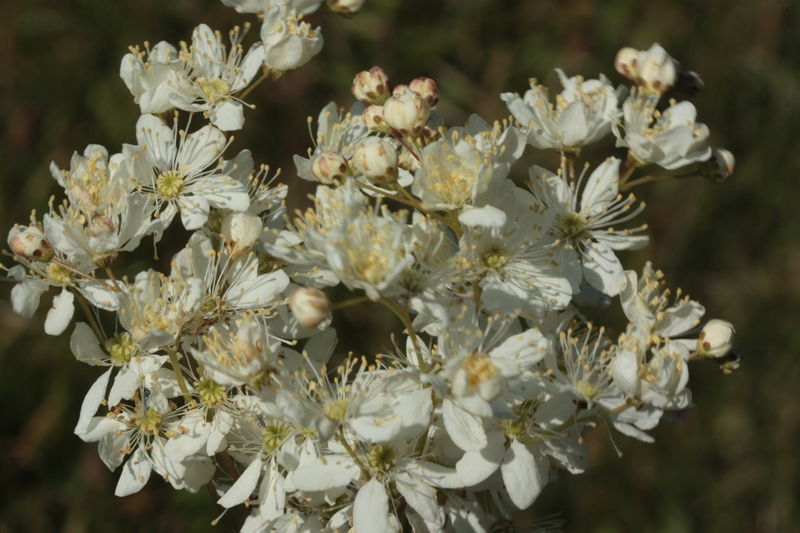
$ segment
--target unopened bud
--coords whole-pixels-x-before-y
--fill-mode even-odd
[[[733,175],[735,168],[735,158],[731,152],[725,149],[719,148],[714,148],[710,159],[700,164],[699,169],[699,173],[701,176],[719,183],[726,181]]]
[[[619,51],[615,59],[615,68],[622,75],[636,83],[643,92],[649,94],[664,94],[675,84],[677,76],[677,63],[659,44],[655,43],[646,51],[638,51],[632,48],[624,48]]]
[[[717,359],[726,357],[730,353],[734,346],[734,335],[735,331],[733,325],[728,321],[716,319],[711,319],[703,328],[698,338],[696,350],[698,355],[705,358],[712,358]]]
[[[348,16],[352,15],[359,11],[365,2],[365,0],[327,0],[327,4],[330,10],[341,15]]]
[[[424,128],[430,115],[430,105],[426,100],[417,94],[410,90],[406,90],[402,94],[393,96],[386,101],[384,105],[383,115],[388,125],[399,132],[404,135],[418,136]]]
[[[372,131],[383,133],[388,133],[392,130],[386,122],[383,115],[383,106],[379,105],[371,105],[365,109],[362,115],[365,125]]]
[[[354,96],[360,101],[366,104],[382,104],[390,97],[389,82],[388,76],[382,68],[378,67],[374,67],[368,71],[359,72],[355,77],[351,86],[351,90]]]
[[[387,185],[393,183],[397,180],[398,172],[398,156],[396,148],[390,142],[374,137],[370,137],[363,141],[356,147],[353,160],[357,169],[371,182],[381,185]]]
[[[638,68],[637,64],[639,52],[635,49],[630,47],[625,47],[618,51],[615,60],[615,68],[619,74],[635,82],[638,78]]]
[[[351,173],[346,159],[340,153],[329,151],[316,155],[313,159],[311,171],[314,176],[320,183],[328,185],[344,180]]]
[[[305,328],[316,328],[330,319],[331,314],[330,303],[325,293],[319,289],[311,287],[301,287],[292,292],[289,298],[289,306],[296,320]]]
[[[251,248],[259,238],[262,232],[263,226],[262,220],[257,216],[246,213],[232,213],[226,217],[222,223],[220,232],[224,240],[226,248],[229,252],[238,256]]]
[[[47,239],[41,226],[37,224],[29,226],[12,237],[10,241],[10,245],[14,253],[31,261],[39,261],[46,262],[53,258],[54,253],[54,249]]]
[[[399,84],[394,87],[392,91],[392,95],[390,96],[398,96],[404,93],[409,89],[407,84]]]
[[[425,99],[431,107],[435,106],[438,102],[439,96],[439,90],[438,85],[435,80],[425,77],[421,77],[412,81],[409,85],[409,89]]]

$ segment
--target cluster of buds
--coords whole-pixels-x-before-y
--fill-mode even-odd
[[[363,113],[364,123],[374,132],[388,133],[393,130],[404,136],[417,137],[421,134],[429,119],[432,108],[438,103],[439,93],[438,85],[434,80],[424,77],[417,78],[407,85],[397,85],[390,91],[390,84],[388,76],[384,70],[378,67],[374,67],[368,71],[357,74],[350,89],[356,98],[368,106]]]
[[[640,90],[652,94],[664,94],[672,88],[676,81],[678,74],[678,64],[659,44],[655,43],[646,52],[627,47],[620,50],[615,58],[615,67],[617,72],[634,82]]]

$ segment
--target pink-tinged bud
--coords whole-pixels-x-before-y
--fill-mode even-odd
[[[382,68],[378,67],[374,67],[368,71],[359,72],[355,77],[351,86],[351,90],[354,96],[360,101],[368,105],[375,104],[381,104],[387,100],[390,96],[390,92],[389,88],[390,84],[388,76]]]
[[[220,232],[223,238],[227,250],[233,255],[239,256],[251,248],[257,241],[261,235],[263,227],[262,220],[257,216],[246,213],[232,213],[225,218],[221,226]]]
[[[366,0],[327,0],[327,5],[332,12],[345,16],[349,16],[353,15],[360,10]]]
[[[383,117],[383,106],[379,105],[371,105],[365,109],[362,115],[365,125],[372,131],[383,133],[389,133],[391,129]]]
[[[398,96],[404,93],[408,90],[408,85],[404,84],[400,84],[396,86],[395,86],[392,91],[392,96]]]
[[[730,151],[720,148],[713,149],[711,158],[707,161],[700,164],[699,171],[701,176],[712,180],[719,183],[726,181],[733,175],[735,168],[735,157]]]
[[[305,328],[317,328],[325,322],[330,320],[331,314],[330,303],[325,293],[317,288],[309,287],[301,287],[292,292],[289,298],[289,306],[296,320]]]
[[[311,171],[315,178],[322,184],[330,185],[338,181],[344,180],[351,173],[346,159],[340,153],[329,151],[314,156],[312,164]]]
[[[43,229],[39,224],[29,226],[15,235],[10,241],[10,245],[14,253],[30,261],[37,261],[48,262],[54,255],[54,250],[44,233]]]
[[[435,80],[425,77],[421,77],[412,81],[409,85],[409,89],[425,99],[431,107],[435,106],[438,102],[439,96],[439,90],[438,85]]]
[[[677,77],[677,63],[659,44],[655,43],[646,51],[638,51],[632,48],[624,48],[619,51],[615,59],[615,68],[620,74],[633,81],[643,93],[660,95],[667,92],[675,84]]]
[[[636,49],[629,47],[625,47],[618,52],[615,59],[615,68],[618,73],[632,81],[636,82],[638,78],[638,69],[637,62],[639,53]]]
[[[372,183],[385,186],[396,182],[398,174],[398,156],[396,148],[390,142],[371,136],[356,146],[353,160],[357,169]]]
[[[428,102],[422,97],[410,90],[406,90],[401,94],[393,96],[384,103],[383,115],[385,120],[390,127],[404,135],[417,136],[422,132],[430,115],[431,108]]]
[[[711,319],[703,328],[699,336],[696,349],[699,357],[718,359],[726,357],[734,347],[734,337],[735,331],[733,325],[727,321],[716,319]]]

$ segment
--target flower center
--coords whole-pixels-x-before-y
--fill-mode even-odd
[[[275,421],[262,429],[262,440],[264,448],[269,452],[272,452],[279,448],[289,435],[292,429],[290,425],[284,422]]]
[[[570,212],[561,216],[558,222],[560,233],[566,237],[575,237],[580,235],[584,231],[588,224],[588,220],[577,212]]]
[[[124,333],[119,333],[108,339],[105,344],[110,356],[116,365],[121,366],[129,362],[136,350],[136,346],[128,332],[122,332]]]
[[[349,400],[345,398],[340,398],[342,399],[330,400],[324,404],[323,411],[326,416],[332,420],[337,421],[343,421],[346,417],[349,406]]]
[[[150,408],[139,415],[134,417],[132,421],[137,428],[143,433],[155,435],[158,433],[162,422],[162,415],[152,408]]]
[[[482,352],[475,352],[468,357],[465,363],[464,367],[467,373],[468,379],[468,386],[475,387],[494,378],[498,371],[498,369],[487,354]]]
[[[47,272],[49,280],[55,284],[62,285],[66,285],[70,281],[72,274],[69,270],[56,263],[50,263],[47,268]]]
[[[369,452],[368,459],[368,463],[370,467],[378,470],[387,471],[391,469],[396,463],[400,455],[394,446],[387,444],[379,444],[372,447]]]
[[[196,83],[205,96],[206,100],[211,103],[226,99],[231,87],[231,85],[219,78],[208,79],[204,77],[196,79]]]
[[[508,260],[508,254],[501,247],[494,245],[489,248],[484,252],[482,257],[484,265],[491,270],[497,270],[503,268],[506,264]]]
[[[165,198],[170,199],[176,198],[181,192],[184,186],[184,175],[175,170],[170,170],[162,173],[156,178],[156,188],[159,194]]]
[[[197,386],[197,390],[201,400],[210,405],[219,405],[227,399],[226,388],[222,385],[210,379],[202,379]]]

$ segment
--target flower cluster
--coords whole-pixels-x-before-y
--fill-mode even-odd
[[[632,188],[648,181],[698,174],[720,181],[732,174],[732,155],[708,146],[708,127],[697,122],[691,102],[661,101],[675,83],[679,65],[657,44],[648,51],[621,50],[616,68],[636,86],[615,89],[608,77],[590,80],[557,71],[564,88],[553,104],[535,80],[525,95],[502,94],[514,119],[491,123],[473,114],[464,125],[448,126],[437,110],[439,86],[427,77],[396,85],[377,67],[356,75],[351,90],[358,101],[345,113],[332,103],[320,111],[313,149],[294,158],[298,178],[318,182],[311,208],[290,218],[284,206],[287,188],[256,167],[248,149],[231,156],[227,132],[244,126],[244,99],[258,77],[275,77],[308,61],[322,46],[321,33],[302,20],[320,1],[222,0],[242,12],[262,17],[261,41],[244,51],[242,32],[235,28],[226,47],[220,34],[201,24],[179,48],[164,42],[124,56],[120,74],[141,110],[134,141],[113,154],[98,144],[74,155],[67,169],[51,168],[65,199],[9,232],[13,310],[30,317],[50,287],[58,288],[44,326],[47,334],[60,335],[72,324],[76,299],[85,312],[71,332],[70,347],[78,361],[105,368],[85,397],[74,433],[86,442],[97,442],[103,463],[121,471],[115,493],[121,497],[139,491],[154,472],[177,489],[196,491],[210,482],[220,508],[249,507],[242,533],[318,531],[494,531],[532,504],[560,469],[581,473],[589,462],[583,431],[604,420],[624,434],[645,441],[665,412],[690,409],[689,362],[713,359],[728,373],[740,364],[730,323],[715,318],[703,325],[704,306],[665,287],[662,274],[647,263],[641,273],[624,269],[617,252],[645,247],[649,239]],[[339,355],[331,312],[369,299],[387,307],[405,324],[389,354]],[[178,216],[191,236],[164,273],[149,268],[129,278],[115,276],[112,268],[150,236],[157,243]],[[560,153],[560,168],[531,167],[522,187],[508,176],[527,147]],[[617,300],[630,324],[617,334],[586,319],[586,308],[604,309]],[[598,163],[581,162],[581,148],[613,135],[620,150]],[[325,290],[341,283],[355,298],[332,305]],[[328,1],[331,10],[352,16],[364,1]],[[643,168],[654,172],[633,178]]]

